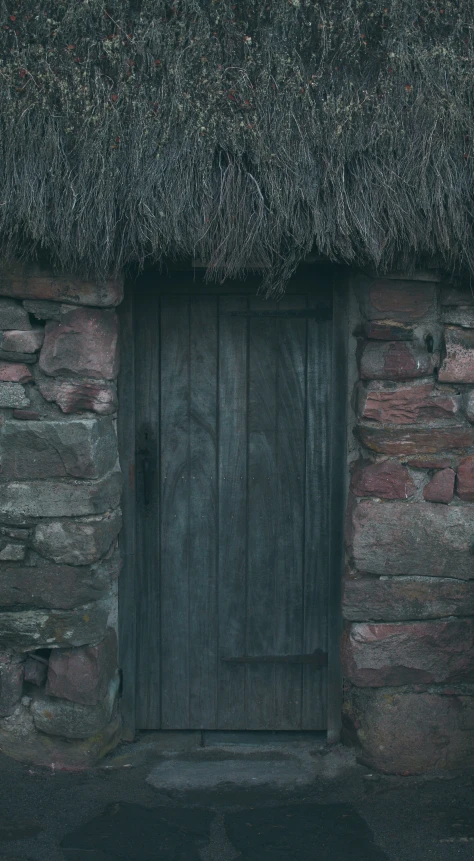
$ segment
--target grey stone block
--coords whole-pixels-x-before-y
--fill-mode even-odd
[[[82,516],[104,512],[119,506],[122,482],[121,473],[115,470],[97,481],[74,480],[51,480],[7,483],[2,486],[0,497],[0,517],[6,518],[11,525],[23,525],[25,518],[36,517],[62,517],[66,511],[71,516]]]
[[[56,565],[43,559],[39,565],[16,565],[0,564],[0,606],[5,608],[26,606],[30,608],[57,609],[71,609],[103,598],[113,581],[117,579],[120,566],[120,558],[117,551],[111,558],[97,563],[91,566],[83,566]]]
[[[121,526],[121,511],[117,509],[102,516],[88,517],[80,520],[64,519],[40,523],[36,528],[33,541],[33,547],[40,554],[58,563],[77,565],[86,565],[98,560],[106,553],[117,536]]]
[[[68,420],[51,421],[49,420],[22,422],[6,420],[0,430],[0,456],[2,464],[1,479],[7,481],[31,479],[72,477],[93,479],[102,476],[113,468],[117,458],[117,442],[112,420],[107,418],[98,419],[76,418]]]
[[[12,382],[0,382],[0,408],[24,408],[30,406],[30,401],[26,396],[24,387],[21,384]]]
[[[0,298],[0,330],[27,330],[32,328],[27,310],[20,304],[12,299]]]
[[[36,728],[40,731],[52,735],[56,735],[74,739],[87,738],[101,732],[110,721],[118,688],[118,678],[116,677],[109,685],[107,696],[97,705],[85,705],[44,695],[40,695],[34,699],[31,705],[31,710]]]
[[[0,612],[0,649],[25,651],[58,646],[80,646],[100,641],[106,635],[109,606],[103,601],[80,607],[70,611],[52,610],[24,610],[13,612]]]

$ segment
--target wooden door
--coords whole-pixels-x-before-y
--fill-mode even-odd
[[[327,726],[327,644],[329,525],[329,400],[331,393],[332,292],[328,284],[295,284],[279,303],[258,298],[251,286],[238,284],[219,289],[196,285],[183,275],[164,280],[158,276],[135,286],[134,301],[137,451],[136,616],[137,638],[137,727],[145,729],[321,730]]]

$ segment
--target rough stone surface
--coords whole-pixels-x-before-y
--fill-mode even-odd
[[[4,717],[10,715],[14,710],[21,698],[24,668],[23,664],[18,658],[6,653],[0,653],[0,717]]]
[[[17,364],[0,361],[0,382],[8,382],[25,383],[31,381],[33,378],[29,368],[24,364]]]
[[[14,300],[6,298],[0,298],[0,330],[24,330],[31,329],[31,325],[28,313],[23,306]]]
[[[433,371],[437,361],[437,355],[428,353],[425,347],[416,342],[399,341],[375,342],[368,341],[364,346],[360,361],[360,378],[365,379],[376,379],[399,380],[430,376]]]
[[[412,340],[414,336],[413,326],[411,326],[391,320],[383,320],[379,321],[367,321],[363,327],[363,334],[369,339],[394,341],[397,340]]]
[[[462,459],[458,466],[457,489],[457,493],[460,498],[466,501],[474,502],[474,455],[471,455]]]
[[[424,470],[452,468],[455,461],[457,462],[455,456],[447,457],[433,457],[429,455],[420,455],[419,457],[411,458],[405,461],[407,466],[414,469],[424,469]]]
[[[386,455],[407,457],[415,455],[430,454],[451,450],[464,450],[474,444],[474,432],[470,426],[457,424],[425,427],[411,426],[394,427],[381,426],[359,425],[355,430],[356,435],[365,446],[375,452]]]
[[[41,694],[34,698],[31,707],[34,722],[37,729],[49,735],[55,735],[75,739],[87,738],[103,731],[111,719],[119,681],[115,679],[110,682],[108,691],[104,699],[96,705],[84,705],[66,700],[62,700]]]
[[[35,649],[65,646],[79,646],[98,641],[105,636],[107,627],[108,605],[98,602],[67,611],[23,610],[15,612],[0,612],[0,647],[8,649],[13,648],[28,652]]]
[[[34,353],[21,352],[15,351],[11,351],[0,349],[0,360],[18,363],[31,364],[36,364],[38,356],[36,352]]]
[[[442,285],[440,292],[440,299],[442,307],[451,306],[474,306],[474,297],[469,285],[453,286],[455,285]]]
[[[7,483],[3,485],[0,497],[0,516],[7,516],[10,522],[21,523],[25,517],[62,517],[66,511],[71,516],[83,516],[104,512],[119,506],[122,481],[119,471],[113,471],[103,478],[95,481],[75,480],[51,480]]]
[[[60,320],[64,309],[66,308],[70,309],[71,306],[63,305],[60,303],[46,300],[32,299],[23,301],[23,305],[26,311],[34,315],[39,320],[45,321],[48,320]]]
[[[364,500],[357,504],[353,512],[353,553],[355,568],[360,571],[380,575],[416,575],[432,577],[455,577],[459,579],[474,579],[474,563],[472,552],[474,541],[474,508],[470,506],[449,506],[400,502],[378,502],[371,500]]]
[[[395,461],[385,460],[385,461],[373,464],[358,464],[352,475],[351,486],[352,492],[357,496],[374,496],[387,499],[407,499],[415,493],[416,488],[410,477],[406,467]]]
[[[474,682],[474,619],[457,619],[388,623],[354,623],[347,627],[343,635],[341,649],[344,676],[352,683],[360,687],[379,687],[396,685]]]
[[[25,331],[13,330],[5,332],[2,342],[2,351],[8,351],[30,353],[34,353],[41,348],[44,338],[44,330],[40,328]]]
[[[109,629],[107,636],[98,644],[70,650],[53,650],[49,661],[47,682],[45,692],[49,696],[60,698],[84,705],[97,705],[106,697],[110,681],[116,677],[117,669],[117,638],[114,630]]]
[[[48,670],[48,662],[43,659],[39,659],[36,657],[28,656],[25,662],[24,680],[39,687],[43,686],[46,682]]]
[[[0,606],[4,608],[10,607],[14,608],[23,606],[37,608],[67,610],[101,599],[107,592],[111,582],[118,578],[120,559],[116,556],[109,560],[105,560],[91,566],[71,566],[48,563],[43,560],[41,565],[0,565]]]
[[[343,615],[345,619],[353,621],[396,621],[432,619],[451,616],[474,616],[474,581],[464,581],[448,578],[408,577],[382,578],[371,576],[360,577],[346,576],[343,582]]]
[[[443,389],[436,388],[432,381],[424,381],[409,383],[372,382],[365,386],[361,386],[358,393],[358,400],[359,412],[362,418],[388,424],[411,424],[420,421],[427,421],[456,416],[461,406],[461,396],[447,387]]]
[[[62,411],[67,414],[86,410],[95,412],[100,415],[107,415],[116,412],[118,404],[115,384],[104,381],[85,381],[56,379],[42,376],[37,378],[38,388],[45,399],[50,402],[56,402]]]
[[[123,297],[123,283],[121,279],[109,280],[101,284],[92,283],[75,278],[52,274],[36,266],[15,264],[7,267],[3,267],[0,273],[0,295],[22,299],[42,299],[82,305],[105,307],[114,306],[120,303]]]
[[[469,307],[453,307],[443,308],[441,317],[442,322],[468,328],[474,328],[474,306]]]
[[[0,382],[0,408],[21,408],[30,406],[30,401],[26,396],[24,388],[21,384],[13,382]]]
[[[417,693],[394,688],[382,689],[362,689],[354,687],[347,693],[344,706],[344,719],[351,735],[356,736],[360,752],[360,760],[369,767],[390,774],[416,774],[446,770],[464,769],[474,766],[474,695],[447,695],[442,692],[428,691]]]
[[[1,467],[0,478],[5,481],[46,478],[61,478],[71,476],[77,478],[97,478],[108,472],[114,467],[117,457],[117,443],[112,419],[77,418],[69,421],[31,421],[19,424],[16,420],[6,420],[0,430],[0,455]]]
[[[33,542],[33,546],[37,552],[59,564],[83,565],[95,562],[106,553],[117,536],[121,526],[121,517],[119,509],[101,516],[90,517],[79,520],[65,519],[47,522],[42,522],[36,527]]]
[[[434,311],[435,291],[434,285],[425,282],[405,280],[396,281],[387,279],[380,279],[371,285],[368,295],[368,301],[366,305],[366,312],[369,319],[374,320],[386,319],[411,322],[420,320],[426,317],[430,312]]]
[[[25,421],[39,421],[40,415],[37,411],[33,410],[26,410],[14,409],[12,413],[13,418],[18,420]]]
[[[473,390],[466,393],[465,398],[465,403],[466,415],[468,419],[471,423],[474,423],[474,390]]]
[[[61,322],[47,322],[45,329],[45,340],[40,356],[40,368],[46,375],[82,376],[98,379],[110,380],[116,378],[118,371],[118,322],[116,314],[112,311],[81,308],[71,311],[64,315]]]
[[[7,543],[2,548],[0,551],[0,561],[20,561],[24,560],[26,553],[26,546],[21,544]],[[0,546],[4,543],[0,542]]]
[[[439,380],[443,382],[474,383],[474,331],[472,331],[457,327],[445,327],[445,336],[446,356],[443,361],[439,370]]]
[[[452,500],[454,493],[454,486],[456,474],[452,468],[446,468],[436,472],[430,482],[425,487],[423,491],[424,500],[432,502],[448,504]]]

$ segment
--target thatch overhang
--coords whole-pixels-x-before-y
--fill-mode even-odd
[[[35,0],[10,0],[1,4],[0,93],[0,253],[16,257],[46,250],[58,266],[100,277],[131,262],[160,261],[167,257],[197,257],[208,261],[211,273],[233,276],[253,266],[268,270],[271,284],[281,285],[299,260],[313,248],[330,259],[382,268],[401,268],[434,256],[449,269],[474,271],[473,199],[474,183],[474,0],[228,0]]]

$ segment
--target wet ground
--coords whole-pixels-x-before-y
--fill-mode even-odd
[[[149,735],[132,745],[125,745],[99,767],[84,772],[70,773],[33,768],[0,756],[0,861],[63,861],[235,861],[416,861],[474,860],[474,774],[468,773],[427,778],[378,776],[356,763],[351,752],[343,748],[326,748],[317,741],[265,745],[217,744],[202,747],[199,735]]]

